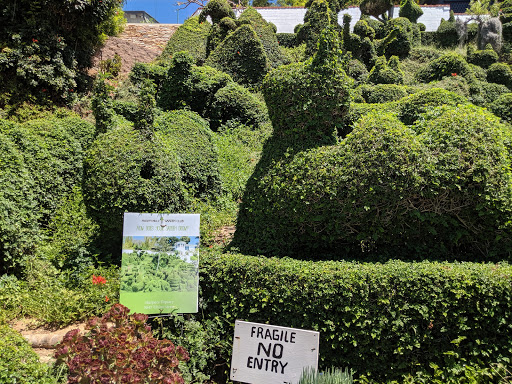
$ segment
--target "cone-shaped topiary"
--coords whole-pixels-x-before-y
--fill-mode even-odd
[[[254,85],[260,83],[270,68],[269,62],[261,41],[250,24],[243,24],[227,37],[224,40],[209,56],[205,64],[211,66],[227,73],[236,81],[244,85]]]
[[[417,23],[418,18],[422,16],[423,15],[423,11],[420,6],[419,6],[415,0],[403,0],[401,4],[400,5],[399,16],[402,17],[406,18],[412,23]]]

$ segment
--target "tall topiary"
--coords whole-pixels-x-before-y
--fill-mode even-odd
[[[235,16],[234,12],[229,4],[226,0],[210,0],[207,4],[202,10],[199,16],[199,22],[201,23],[206,21],[209,16],[213,24],[219,23],[223,18],[228,17],[235,20]]]
[[[205,64],[227,73],[236,81],[244,85],[254,85],[260,83],[270,67],[269,61],[262,44],[255,31],[251,25],[245,24],[238,28],[226,38],[223,41],[210,55],[206,61]]]
[[[385,54],[388,58],[392,56],[397,56],[403,58],[407,56],[411,50],[414,44],[414,32],[412,23],[406,18],[400,17],[389,20],[385,25],[383,29],[386,37],[378,42],[377,43],[377,49],[380,54]]]
[[[452,10],[450,13],[450,18],[447,20],[441,19],[440,25],[436,31],[436,44],[442,47],[454,47],[458,44],[459,40],[459,36],[455,19],[453,12]]]
[[[304,23],[297,33],[297,41],[299,44],[306,43],[306,56],[311,57],[317,50],[318,41],[323,30],[334,22],[336,16],[329,7],[329,3],[325,0],[314,0],[308,8],[304,17]]]

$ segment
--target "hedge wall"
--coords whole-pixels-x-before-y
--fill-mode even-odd
[[[497,362],[508,363],[512,350],[512,283],[512,267],[507,264],[439,263],[426,262],[410,263],[391,261],[384,264],[374,264],[343,262],[309,262],[290,259],[253,257],[236,254],[220,254],[213,252],[202,255],[200,273],[204,317],[212,319],[223,319],[224,340],[231,340],[236,319],[320,331],[319,365],[321,369],[333,366],[355,368],[357,376],[366,375],[374,382],[402,381],[405,376],[421,373],[432,376],[434,364],[446,371],[456,384],[464,373],[464,365],[483,368]],[[231,345],[228,341],[221,353],[229,363]]]

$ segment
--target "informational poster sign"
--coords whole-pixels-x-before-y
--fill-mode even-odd
[[[254,384],[297,384],[304,369],[312,366],[316,371],[318,364],[319,332],[241,321],[236,321],[235,326],[232,361],[230,376],[231,380]]]
[[[120,303],[128,307],[133,312],[148,314],[171,313],[196,313],[198,308],[198,282],[200,218],[198,214],[125,213],[124,217],[121,272],[120,283]]]

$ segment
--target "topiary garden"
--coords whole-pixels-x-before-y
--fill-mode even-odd
[[[83,16],[88,24],[77,23],[83,43],[72,58],[69,42],[77,36],[49,19],[41,24],[41,34],[33,37],[36,3],[20,2],[18,11],[9,5],[0,17],[0,79],[0,146],[0,381],[11,383],[162,382],[219,384],[228,382],[235,319],[320,331],[319,368],[325,375],[304,375],[303,382],[328,382],[332,374],[348,383],[510,383],[512,308],[512,82],[509,2],[505,2],[499,17],[462,25],[454,16],[440,22],[436,32],[426,32],[418,20],[423,11],[414,0],[403,0],[398,18],[388,14],[393,3],[367,0],[360,4],[363,15],[351,30],[351,17],[343,14],[344,2],[316,0],[307,2],[307,14],[295,34],[280,34],[250,6],[237,18],[226,0],[211,0],[199,16],[188,19],[171,38],[156,62],[136,65],[126,79],[110,72],[87,81],[88,58],[105,36],[119,29],[117,1],[92,1],[102,12],[90,14],[89,3],[77,8],[53,5],[58,15]],[[198,278],[186,262],[168,251],[171,237],[127,255],[152,273],[139,280],[131,270],[121,270],[121,246],[123,219],[124,212],[201,213],[201,239],[199,262],[199,313],[149,318],[119,304],[119,292],[171,292],[189,289]],[[66,334],[51,365],[39,362],[27,342],[12,329],[13,321],[30,318],[36,325],[58,328],[89,319],[85,335],[77,330]],[[43,65],[42,51],[53,57]],[[221,236],[230,229],[234,236]]]

